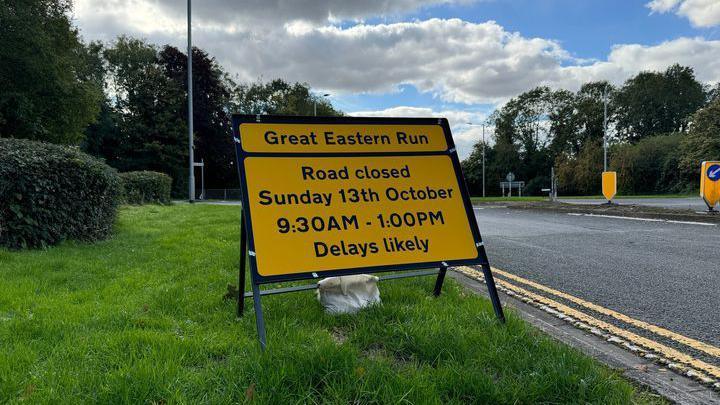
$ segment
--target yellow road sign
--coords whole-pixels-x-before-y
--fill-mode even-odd
[[[481,265],[496,316],[504,323],[503,312],[447,120],[434,118],[293,117],[287,116],[233,115],[233,131],[242,197],[242,231],[240,239],[240,263],[238,277],[238,316],[243,314],[245,293],[245,251],[249,256],[253,302],[260,345],[265,349],[266,337],[260,296],[316,288],[311,284],[260,290],[260,285],[287,281],[388,271],[420,270],[403,274],[384,275],[384,279],[436,275],[433,295],[439,296],[449,266]]]
[[[359,268],[370,271],[435,267],[464,263],[478,264],[487,262],[472,208],[461,174],[458,160],[446,120],[430,119],[296,119],[300,122],[272,122],[272,117],[264,117],[263,122],[256,122],[253,115],[237,123],[236,142],[240,167],[244,210],[249,220],[249,241],[254,273],[263,282],[357,273]]]
[[[241,127],[242,147],[245,152],[292,153],[317,153],[410,152],[447,151],[447,143],[441,125],[382,125],[360,124],[316,124],[312,125],[293,123],[243,123]]]
[[[605,198],[609,201],[613,199],[616,194],[617,190],[617,177],[616,172],[612,171],[613,172],[602,172],[602,192]]]
[[[720,161],[704,161],[701,166],[700,196],[705,201],[709,208],[713,209],[720,201]]]
[[[383,157],[360,157],[270,158],[250,157],[245,160],[249,207],[259,274],[265,276],[414,263],[443,261],[453,259],[476,259],[478,252],[450,156],[433,156]]]

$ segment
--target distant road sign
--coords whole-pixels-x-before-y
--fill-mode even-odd
[[[702,163],[701,170],[701,174],[700,195],[708,206],[709,210],[714,210],[714,208],[720,201],[720,162],[716,161],[706,161]]]
[[[514,173],[510,172],[506,175],[506,180],[509,182],[513,182],[515,180],[515,176]]]
[[[617,175],[615,171],[611,172],[602,172],[602,192],[609,203],[612,200],[616,194],[617,188]]]

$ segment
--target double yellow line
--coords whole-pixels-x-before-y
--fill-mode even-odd
[[[631,343],[656,353],[661,356],[674,362],[681,363],[694,369],[708,374],[716,379],[720,379],[720,367],[705,362],[680,351],[598,319],[583,312],[542,295],[530,291],[508,281],[510,280],[563,299],[582,307],[613,318],[635,327],[672,340],[691,348],[720,359],[720,348],[714,346],[649,323],[635,319],[626,315],[543,285],[496,268],[492,268],[493,274],[501,277],[495,279],[498,288],[507,290],[553,309],[565,315],[576,319],[588,325],[625,339]],[[483,280],[482,272],[470,267],[465,266],[456,268],[456,270],[472,278]]]

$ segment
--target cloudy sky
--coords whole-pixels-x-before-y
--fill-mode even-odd
[[[193,44],[206,50],[241,81],[278,78],[309,83],[319,93],[331,93],[331,100],[337,108],[354,115],[391,116],[445,116],[451,121],[461,157],[466,156],[480,135],[480,128],[468,126],[466,122],[479,122],[509,98],[539,85],[575,90],[585,81],[606,79],[618,84],[641,70],[661,70],[676,62],[693,67],[699,79],[710,84],[720,81],[720,0],[304,0],[196,0],[193,5]],[[145,38],[153,43],[186,46],[186,0],[75,0],[75,20],[85,40],[111,40],[122,33]]]

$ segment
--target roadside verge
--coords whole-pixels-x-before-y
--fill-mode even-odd
[[[661,219],[671,221],[687,221],[702,222],[720,224],[720,214],[715,214],[699,213],[691,210],[683,209],[674,209],[637,205],[614,204],[610,205],[604,204],[574,204],[545,201],[537,201],[533,202],[510,202],[502,204],[512,209],[540,210],[572,214],[587,214],[641,218],[652,219]]]
[[[697,375],[687,376],[673,371],[673,363],[661,363],[657,355],[637,356],[635,352],[623,346],[619,346],[617,337],[604,333],[596,328],[579,328],[569,321],[574,319],[553,309],[548,305],[529,300],[506,289],[501,282],[498,286],[502,293],[501,298],[504,305],[511,308],[526,321],[556,339],[571,346],[619,371],[626,377],[645,387],[649,388],[674,402],[692,404],[720,404],[720,395],[707,385],[697,382]],[[458,268],[449,274],[469,290],[480,295],[486,295],[486,289],[480,273],[474,272],[472,268]]]

